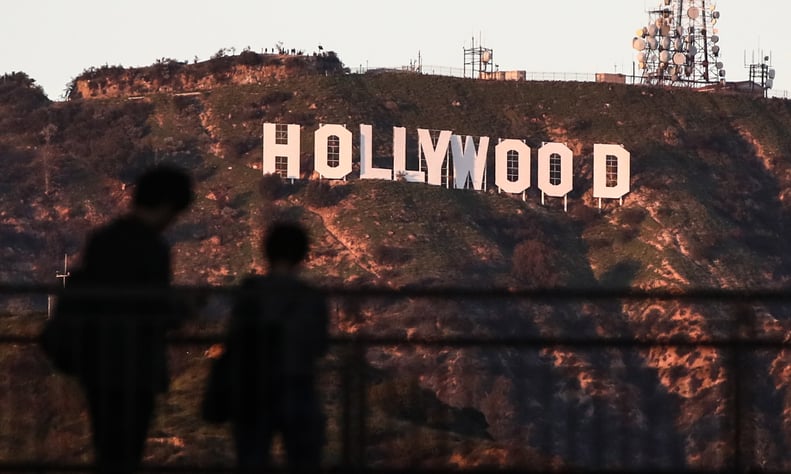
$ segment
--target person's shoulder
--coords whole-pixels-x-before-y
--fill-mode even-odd
[[[145,225],[137,219],[130,216],[120,216],[97,228],[92,233],[93,240],[109,240],[137,238],[144,234],[150,234]]]

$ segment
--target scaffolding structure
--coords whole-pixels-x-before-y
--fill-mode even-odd
[[[635,66],[643,84],[689,87],[702,87],[725,82],[725,67],[720,59],[719,32],[716,26],[721,15],[712,0],[661,0],[658,8],[648,11],[649,19],[647,26],[638,29],[632,43],[633,48],[637,51]]]
[[[470,48],[464,47],[464,73],[463,77],[468,77],[476,79],[487,79],[493,77],[495,69],[493,51],[493,49],[482,47],[480,40],[477,47],[473,36]]]

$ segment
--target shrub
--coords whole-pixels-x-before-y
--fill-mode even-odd
[[[556,286],[559,281],[559,276],[552,266],[554,261],[555,253],[552,248],[540,240],[532,239],[528,239],[518,244],[515,248],[512,258],[512,275],[519,281],[529,286],[542,287],[549,287]]]
[[[305,200],[307,204],[316,207],[328,207],[334,205],[338,202],[338,196],[334,189],[327,181],[321,180],[310,180],[305,188]]]
[[[638,225],[643,222],[647,214],[647,212],[643,208],[631,207],[629,208],[623,208],[621,214],[620,219],[622,223],[631,226]]]
[[[275,173],[266,174],[261,177],[259,181],[258,188],[259,193],[264,200],[271,201],[276,200],[280,195],[283,189],[283,181],[279,174]]]
[[[377,263],[383,265],[396,265],[403,264],[409,261],[411,257],[408,250],[402,248],[394,247],[382,244],[377,244],[372,251],[372,256]]]

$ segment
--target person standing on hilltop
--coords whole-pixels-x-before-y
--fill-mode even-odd
[[[166,391],[169,383],[166,355],[166,332],[179,326],[186,313],[178,310],[174,300],[167,293],[171,283],[171,265],[170,248],[161,235],[193,201],[192,181],[188,174],[177,167],[158,166],[143,173],[136,182],[130,211],[92,233],[85,248],[80,273],[81,287],[94,289],[97,293],[82,299],[78,313],[82,324],[79,360],[75,374],[86,396],[91,422],[96,468],[99,473],[126,474],[135,472],[141,460],[149,426],[154,412],[156,394]],[[119,290],[131,290],[129,295],[117,294]]]
[[[300,225],[288,223],[275,223],[268,231],[263,243],[264,253],[270,267],[265,276],[248,276],[242,283],[234,307],[224,346],[227,364],[220,366],[226,373],[214,380],[225,380],[230,390],[225,400],[235,442],[238,468],[242,473],[269,467],[271,443],[275,434],[282,434],[289,469],[295,472],[316,472],[320,466],[325,424],[315,383],[317,360],[327,352],[328,310],[324,296],[300,279],[298,274],[309,248],[308,235]]]

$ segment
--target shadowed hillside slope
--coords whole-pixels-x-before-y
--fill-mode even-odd
[[[316,244],[306,274],[320,285],[341,286],[519,288],[542,287],[670,289],[721,288],[786,288],[791,270],[786,236],[791,192],[791,102],[610,84],[480,81],[406,74],[356,75],[297,75],[262,84],[219,86],[188,96],[153,93],[131,101],[123,97],[50,103],[24,74],[0,82],[0,282],[52,283],[65,253],[76,258],[88,230],[120,212],[130,199],[128,185],[144,167],[162,161],[191,168],[198,182],[196,205],[171,232],[177,284],[231,285],[249,271],[264,271],[257,246],[266,223],[280,217],[298,219],[309,226]],[[774,469],[791,469],[791,414],[784,402],[791,394],[788,351],[766,349],[735,365],[731,353],[712,347],[664,347],[592,351],[564,348],[404,346],[370,348],[366,360],[372,423],[367,455],[377,465],[535,466],[614,468],[649,467],[719,469],[733,461],[733,367],[744,369],[742,420],[751,443],[748,464]],[[461,135],[524,139],[535,150],[544,142],[565,142],[574,152],[574,187],[566,213],[561,200],[549,198],[543,207],[535,183],[525,197],[433,187],[425,184],[360,180],[283,182],[261,177],[263,122],[302,124],[303,163],[313,163],[312,131],[321,123],[345,124],[355,134],[354,157],[359,158],[357,124],[373,124],[376,160],[384,167],[392,164],[392,126],[408,128],[410,157],[416,156],[416,128],[447,129]],[[333,316],[336,334],[425,339],[474,336],[483,338],[608,336],[641,339],[684,337],[694,340],[729,336],[740,321],[757,335],[783,339],[791,323],[787,306],[679,301],[542,302],[371,298],[363,301],[338,300]],[[213,435],[188,415],[206,368],[201,349],[174,354],[180,373],[158,434],[181,442],[152,448],[151,461],[203,460]],[[632,190],[620,204],[606,201],[600,212],[591,196],[593,144],[620,143],[632,154]],[[40,314],[44,302],[28,297],[4,300],[6,327],[18,331]],[[5,372],[17,374],[30,353],[8,351],[0,360]],[[29,379],[16,390],[46,391]],[[88,454],[68,452],[58,459],[82,459]],[[37,420],[26,420],[19,429],[35,430]],[[330,459],[337,459],[337,445],[329,443]],[[20,451],[0,443],[3,454]]]

